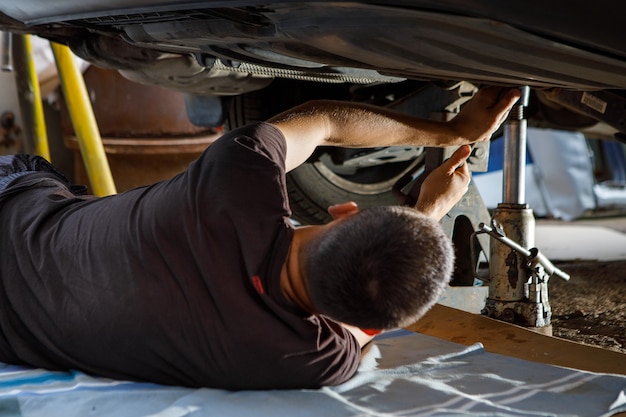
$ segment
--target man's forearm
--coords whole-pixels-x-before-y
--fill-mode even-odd
[[[286,162],[287,170],[293,169],[306,160],[318,146],[366,147],[379,147],[399,145],[428,146],[437,147],[462,145],[484,140],[488,140],[503,120],[511,107],[519,97],[519,91],[512,90],[500,97],[500,89],[489,88],[479,91],[454,119],[448,122],[440,122],[427,120],[379,107],[358,103],[327,100],[316,100],[305,103],[268,120],[283,132],[287,143],[287,155]]]
[[[428,146],[438,147],[459,144],[463,143],[463,138],[456,136],[446,123],[427,120],[379,107],[358,103],[327,100],[313,100],[296,107],[270,120],[271,123],[283,126],[287,125],[298,126],[297,130],[301,132],[306,129],[310,129],[312,124],[317,126],[322,140],[321,145],[362,148],[384,146],[405,145]]]

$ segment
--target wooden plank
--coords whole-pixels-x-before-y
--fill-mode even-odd
[[[488,352],[511,356],[535,362],[561,366],[594,372],[626,375],[626,355],[621,353],[558,338],[480,315],[474,314],[437,304],[420,320],[406,329],[465,345],[470,345],[478,342],[482,343]]]

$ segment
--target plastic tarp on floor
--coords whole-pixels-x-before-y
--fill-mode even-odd
[[[480,344],[465,346],[429,336],[398,330],[378,338],[368,347],[358,374],[351,380],[339,386],[313,390],[261,391],[228,391],[216,389],[194,389],[118,381],[89,376],[79,372],[63,373],[7,365],[0,371],[0,415],[16,417],[63,417],[106,416],[125,417],[242,416],[358,417],[372,416],[609,416],[626,409],[626,376],[593,373],[546,365],[486,352]]]

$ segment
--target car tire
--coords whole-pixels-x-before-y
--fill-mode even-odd
[[[333,171],[332,166],[321,160],[306,163],[289,173],[287,177],[287,184],[293,218],[302,224],[322,224],[332,220],[327,211],[329,206],[343,202],[354,201],[361,209],[369,207],[384,205],[394,205],[403,202],[393,189],[394,183],[407,172],[413,170],[419,170],[423,162],[423,155],[412,161],[397,163],[398,167],[378,167],[366,168],[371,171],[368,176],[375,180],[366,182],[353,179],[349,176],[344,176]]]

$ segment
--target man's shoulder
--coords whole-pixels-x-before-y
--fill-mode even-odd
[[[280,130],[271,123],[263,122],[258,122],[243,126],[234,130],[227,132],[209,147],[210,152],[238,152],[244,150],[253,152],[275,162],[283,164],[286,154],[286,141],[284,136]]]

